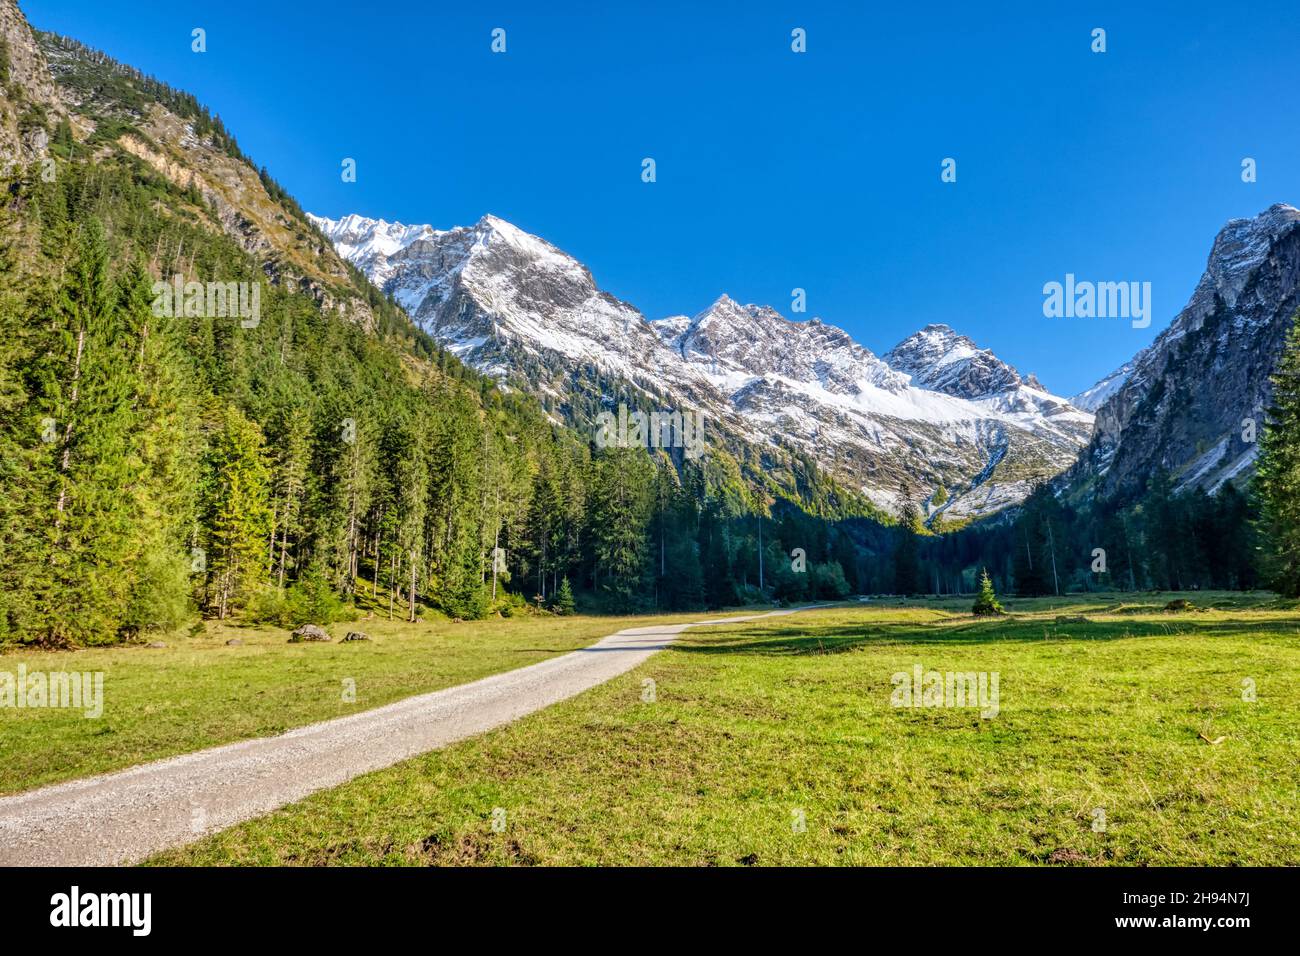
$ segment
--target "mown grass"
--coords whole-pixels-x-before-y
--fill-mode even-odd
[[[1260,596],[1186,594],[1212,611],[1166,614],[1167,595],[1107,595],[1047,601],[1015,601],[1007,619],[974,620],[965,601],[870,604],[687,632],[676,646],[609,684],[476,739],[402,763],[155,859],[170,864],[671,864],[698,865],[855,864],[1295,864],[1300,858],[1295,821],[1300,814],[1300,611]],[[990,720],[969,709],[903,709],[890,706],[892,675],[920,663],[926,670],[999,671],[999,714]],[[1257,700],[1242,700],[1245,679],[1254,680]],[[505,830],[493,829],[493,808],[505,810]],[[654,680],[655,702],[642,701],[645,679]]]
[[[89,720],[81,710],[53,708],[21,709],[0,706],[0,793],[9,793],[247,738],[271,735],[319,720],[342,716],[417,694],[468,682],[576,649],[623,628],[656,621],[700,619],[698,614],[649,618],[528,616],[461,623],[445,621],[410,624],[381,617],[330,626],[335,643],[288,644],[289,631],[268,627],[241,627],[209,620],[198,635],[168,637],[162,650],[139,645],[47,653],[12,647],[0,654],[0,670],[16,675],[21,663],[31,672],[103,672],[103,715]],[[371,642],[336,643],[348,630],[364,631]],[[355,702],[344,701],[344,679],[354,681]],[[226,646],[232,638],[243,642],[241,646]]]

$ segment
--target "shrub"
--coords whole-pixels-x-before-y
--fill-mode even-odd
[[[190,584],[188,560],[182,555],[150,554],[142,559],[123,620],[123,630],[129,633],[149,631],[172,631],[182,626],[192,613],[188,595]]]
[[[340,620],[345,616],[346,606],[319,569],[312,568],[288,589],[286,596],[286,615],[285,626],[294,627],[309,623],[324,625]]]
[[[812,581],[814,594],[817,598],[837,600],[841,599],[848,595],[850,588],[844,573],[842,565],[836,560],[814,565],[812,569]]]
[[[489,589],[476,580],[471,580],[454,590],[443,599],[439,608],[450,617],[465,620],[478,620],[487,616],[491,605],[491,598]]]
[[[497,602],[497,609],[503,617],[512,617],[527,612],[527,603],[521,594],[510,592],[501,592]]]
[[[268,624],[284,627],[289,626],[288,602],[283,590],[268,586],[260,589],[253,594],[245,609],[245,618],[253,623]]]

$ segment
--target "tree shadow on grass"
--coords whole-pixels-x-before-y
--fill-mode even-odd
[[[1280,636],[1294,630],[1294,622],[1262,621],[1228,621],[1202,622],[1180,617],[1161,620],[1090,621],[1057,623],[1050,619],[995,618],[915,623],[874,623],[860,628],[848,625],[821,626],[755,627],[740,625],[707,633],[686,633],[669,647],[676,652],[707,654],[798,655],[843,653],[870,645],[932,645],[1018,643],[1053,641],[1108,641],[1162,637],[1183,637],[1189,639],[1242,636],[1266,631],[1269,636]]]

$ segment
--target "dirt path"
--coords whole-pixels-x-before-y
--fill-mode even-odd
[[[578,694],[630,670],[672,642],[686,628],[710,624],[739,623],[795,611],[786,611],[623,630],[579,651],[467,684],[409,698],[372,710],[295,729],[277,736],[243,741],[0,799],[0,865],[110,865],[136,862],[162,850],[187,843],[368,773],[497,727]]]

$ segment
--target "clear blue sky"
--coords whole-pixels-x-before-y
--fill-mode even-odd
[[[947,322],[1066,395],[1084,388],[1145,346],[1187,301],[1218,228],[1230,217],[1253,215],[1277,200],[1300,205],[1300,124],[1296,120],[1300,2],[1214,3],[837,4],[553,3],[161,2],[126,0],[19,0],[34,25],[72,36],[200,97],[307,210],[336,217],[351,212],[448,228],[493,212],[584,260],[602,286],[654,318],[703,309],[721,292],[790,313],[792,287],[807,289],[809,313],[841,326],[878,354],[926,323]],[[1144,332],[1119,319],[1044,319],[1042,285],[1069,272],[1082,279],[1151,281],[1155,321]],[[344,156],[358,160],[358,182],[345,185],[339,175]],[[1258,161],[1258,183],[1243,184],[1240,163],[1248,155]],[[793,27],[807,29],[808,53],[789,50]],[[490,32],[507,29],[507,54],[490,53]],[[191,53],[192,28],[206,28],[208,53]],[[1090,52],[1092,28],[1107,29],[1107,53]],[[956,184],[939,181],[944,157],[958,160]],[[657,160],[658,182],[641,183],[642,158]]]

